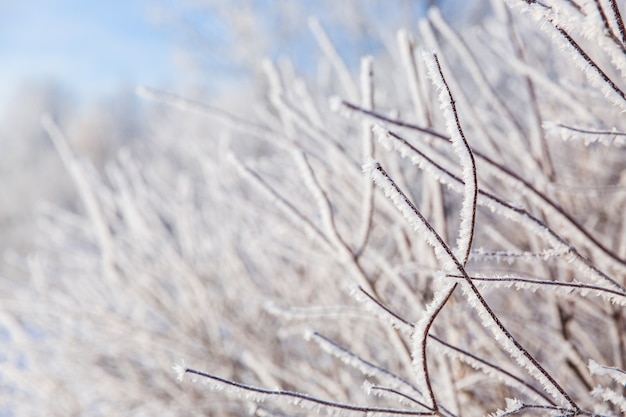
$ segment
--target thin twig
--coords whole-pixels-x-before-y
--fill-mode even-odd
[[[626,94],[616,84],[596,63],[582,48],[570,35],[566,30],[560,27],[555,25],[555,28],[572,47],[584,60],[602,79],[622,100],[626,101]]]
[[[478,159],[486,163],[493,168],[506,177],[516,182],[525,190],[555,211],[564,220],[572,227],[581,234],[598,250],[623,267],[626,267],[626,259],[623,259],[605,245],[600,242],[557,203],[546,195],[535,188],[532,184],[510,169],[501,164],[496,162],[481,152],[474,150],[474,156]],[[417,131],[442,140],[450,141],[450,137],[434,129],[424,127],[385,116],[379,113],[367,110],[348,102],[342,101],[342,105],[351,110],[376,119],[401,127]]]
[[[430,334],[427,336],[437,343],[455,352],[460,360],[466,357],[465,361],[470,364],[474,361],[495,374],[499,374],[506,378],[510,379],[542,398],[551,405],[557,405],[550,397],[519,377],[492,363],[463,349],[453,345],[434,335]],[[412,329],[414,324],[405,319],[377,299],[366,291],[359,287],[359,291],[386,313],[405,326]]]
[[[614,14],[615,20],[618,27],[618,31],[620,36],[622,45],[626,46],[626,32],[621,14],[617,2],[614,0],[609,0],[609,2],[611,9]]]
[[[461,125],[455,101],[448,84],[445,78],[437,55],[434,53],[434,60],[438,74],[447,95],[443,100],[447,99],[454,119],[454,130],[451,134],[451,139],[455,145],[454,148],[459,155],[464,174],[464,194],[463,208],[461,214],[461,223],[458,240],[459,244],[459,250],[462,255],[461,262],[464,266],[467,264],[471,251],[472,244],[475,234],[476,210],[478,195],[478,180],[475,159],[471,148],[466,138]]]
[[[434,415],[432,411],[425,412],[387,408],[383,408],[358,406],[320,399],[309,395],[285,390],[269,390],[241,383],[190,368],[184,368],[183,373],[200,376],[216,382],[220,384],[240,390],[244,393],[256,394],[264,396],[275,397],[283,397],[291,399],[297,405],[304,401],[321,406],[349,411],[371,414],[375,413],[396,415],[417,416]]]
[[[438,257],[445,253],[464,278],[468,290],[467,295],[474,297],[477,304],[470,301],[470,305],[476,309],[480,314],[484,313],[494,327],[490,327],[491,331],[496,330],[504,336],[504,340],[508,342],[516,353],[508,351],[521,366],[526,361],[529,366],[524,366],[537,379],[544,384],[544,388],[551,388],[547,391],[555,397],[565,401],[576,411],[581,409],[570,396],[543,367],[517,340],[502,323],[486,301],[465,270],[464,266],[453,254],[451,250],[438,234],[426,220],[415,206],[397,186],[381,166],[377,163],[372,163],[370,171],[374,180],[398,206],[407,219],[413,224],[414,220],[408,216],[414,216],[422,222],[422,227],[426,228],[430,237],[425,238],[431,243],[440,247],[435,250]],[[502,345],[502,340],[497,339]]]
[[[531,284],[533,290],[539,287],[558,287],[581,291],[596,291],[607,294],[610,297],[618,297],[625,300],[619,304],[626,305],[626,294],[618,291],[603,287],[576,282],[567,282],[548,280],[534,279],[519,277],[480,277],[472,276],[470,277],[474,282],[497,283],[510,283]],[[449,274],[448,276],[453,278],[464,279],[464,277],[460,275]]]

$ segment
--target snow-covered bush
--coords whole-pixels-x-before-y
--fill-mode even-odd
[[[401,31],[386,53],[362,59],[360,75],[352,74],[317,20],[310,23],[334,77],[316,82],[298,78],[291,66],[266,62],[267,99],[241,116],[158,90],[140,88],[139,94],[162,104],[162,117],[154,123],[153,140],[122,151],[102,178],[72,152],[55,121],[45,117],[44,124],[82,196],[84,215],[51,208],[42,215],[42,250],[25,260],[33,278],[4,301],[3,325],[10,330],[10,352],[1,375],[15,415],[33,414],[45,408],[47,415],[308,415],[313,410],[336,415],[621,415],[626,409],[624,396],[626,273],[625,169],[624,132],[626,41],[622,19],[615,1],[510,1],[512,10],[496,1],[481,25],[456,32],[434,8],[413,32]]]

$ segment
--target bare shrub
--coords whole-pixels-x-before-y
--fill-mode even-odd
[[[4,324],[10,327],[19,360],[10,374],[16,412],[36,405],[54,415],[155,415],[307,415],[311,409],[337,415],[621,415],[624,411],[624,321],[626,254],[624,126],[619,120],[626,105],[622,82],[626,47],[622,18],[615,2],[510,1],[525,11],[505,9],[499,2],[481,26],[458,34],[435,9],[419,26],[419,33],[400,32],[390,56],[363,59],[359,78],[352,75],[318,22],[311,23],[340,89],[326,92],[296,77],[291,70],[267,62],[268,98],[256,122],[167,93],[142,87],[139,94],[182,110],[155,124],[154,141],[122,152],[102,179],[68,148],[62,132],[50,118],[43,121],[81,193],[85,216],[52,209],[43,216],[45,249],[27,260],[33,280],[5,305]],[[208,384],[217,394],[203,385],[175,382],[171,364],[179,374]]]

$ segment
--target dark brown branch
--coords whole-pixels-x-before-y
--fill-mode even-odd
[[[625,101],[626,101],[626,95],[610,78],[595,62],[569,34],[562,28],[558,26],[554,26],[557,30],[574,49],[586,62],[603,80],[609,87]]]
[[[622,44],[622,45],[626,46],[626,32],[621,14],[617,2],[614,0],[609,0],[609,3],[614,14],[617,26],[618,26],[618,30]]]
[[[469,238],[465,252],[461,261],[463,265],[466,265],[470,256],[472,244],[475,234],[476,210],[478,195],[478,179],[475,160],[473,153],[466,138],[461,125],[455,102],[448,84],[445,78],[437,55],[435,53],[434,57],[437,68],[438,71],[444,86],[450,99],[450,104],[454,117],[457,131],[461,137],[464,148],[468,155],[471,166],[471,177],[474,183],[474,187],[472,191],[471,200],[472,208],[471,212]],[[461,250],[464,248],[458,248]]]
[[[521,378],[490,362],[465,350],[455,346],[434,335],[430,334],[427,336],[438,343],[455,352],[461,356],[465,356],[496,373],[502,374],[502,375],[515,381],[543,399],[551,405],[556,405],[554,400],[538,389]],[[392,310],[366,291],[361,288],[359,288],[362,294],[363,294],[380,307],[380,308],[400,322],[412,328],[414,327],[414,324],[405,319]]]
[[[380,165],[377,163],[373,169],[377,170],[382,177],[385,178],[400,198],[420,220],[433,236],[435,240],[448,255],[465,281],[471,293],[475,298],[483,312],[487,314],[495,326],[515,348],[519,354],[525,358],[530,364],[532,368],[542,376],[576,412],[582,410],[571,397],[532,355],[521,344],[509,331],[503,324],[491,308],[474,283],[467,273],[463,264],[454,256],[452,251],[439,235],[426,220],[417,208],[399,188]]]
[[[496,162],[481,152],[474,150],[475,157],[491,166],[507,177],[516,181],[533,195],[549,206],[562,216],[566,221],[580,233],[594,246],[617,263],[626,266],[626,260],[621,258],[613,251],[600,242],[557,203],[535,188],[531,183],[524,179],[515,172]],[[387,117],[376,112],[367,110],[348,102],[342,101],[342,104],[349,109],[377,119],[397,126],[417,131],[442,140],[450,141],[450,137],[434,129],[421,126]]]
[[[326,407],[350,411],[365,413],[375,413],[410,416],[417,416],[434,415],[432,411],[423,412],[388,408],[366,407],[340,403],[321,399],[305,394],[283,390],[270,390],[244,384],[207,373],[189,368],[185,368],[184,372],[190,374],[200,376],[230,387],[254,394],[288,398],[297,403],[304,401]]]

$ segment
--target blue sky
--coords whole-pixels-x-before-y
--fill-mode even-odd
[[[56,79],[80,96],[103,95],[124,83],[164,84],[173,79],[175,72],[172,56],[175,47],[173,39],[165,30],[150,22],[150,9],[165,1],[123,0],[91,1],[84,0],[0,0],[0,61],[2,65],[0,72],[0,104],[4,104],[20,83]]]
[[[129,86],[144,84],[167,89],[198,76],[213,85],[227,87],[243,79],[228,57],[233,39],[229,37],[229,26],[206,10],[189,8],[190,2],[183,0],[111,0],[101,1],[79,0],[0,0],[0,115],[21,84],[55,80],[80,99],[89,99],[117,92],[122,85]],[[274,58],[285,53],[299,63],[303,72],[314,71],[317,49],[304,20],[292,38],[283,40],[279,51],[265,51]],[[377,45],[358,45],[329,30],[349,64],[358,65],[358,56],[377,50]],[[282,26],[295,23],[288,21],[272,21],[270,9],[276,2],[272,0],[259,0],[254,7],[268,22],[267,30],[279,33]],[[322,3],[302,1],[299,5],[328,22]],[[195,42],[193,35],[184,26],[189,23],[205,37],[203,42]],[[188,70],[189,59],[194,59],[201,65],[201,73]],[[415,0],[412,21],[425,3]],[[155,23],[160,12],[166,21],[160,25]],[[456,4],[458,0],[448,0],[442,3]]]

